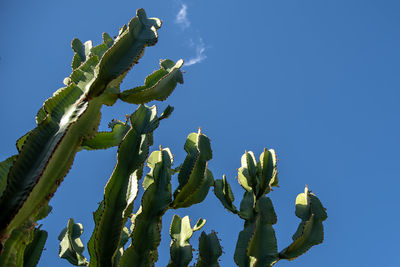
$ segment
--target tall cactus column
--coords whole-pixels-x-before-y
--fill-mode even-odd
[[[148,18],[144,10],[140,8],[129,22],[121,28],[115,40],[106,33],[103,34],[103,42],[95,47],[90,40],[84,43],[78,39],[74,39],[71,44],[74,54],[71,66],[73,71],[70,76],[64,79],[65,87],[58,89],[53,96],[46,100],[36,116],[37,127],[27,133],[16,142],[18,154],[0,163],[0,253],[4,250],[4,246],[14,230],[25,231],[28,236],[43,206],[45,208],[71,167],[76,153],[84,148],[89,149],[106,148],[119,145],[123,135],[121,130],[119,136],[112,134],[102,134],[97,132],[101,116],[101,108],[104,104],[111,106],[119,99],[128,103],[143,104],[153,100],[165,100],[172,92],[178,83],[183,83],[183,78],[180,69],[184,61],[180,60],[175,64],[172,60],[161,60],[159,69],[147,77],[144,85],[120,93],[120,85],[127,74],[143,55],[145,48],[156,44],[158,40],[157,30],[161,27],[161,20],[157,18]],[[115,138],[107,140],[106,136]]]
[[[239,211],[234,205],[234,196],[225,175],[222,180],[216,180],[214,186],[214,193],[226,209],[244,219],[244,228],[239,234],[234,257],[235,263],[240,267],[252,266],[250,267],[272,266],[281,259],[293,260],[307,251],[314,245],[322,243],[323,239],[323,222],[327,217],[325,210],[318,198],[306,188],[304,193],[299,194],[296,200],[296,215],[302,220],[296,232],[293,236],[293,243],[278,253],[277,242],[273,225],[277,223],[277,219],[271,199],[266,196],[271,190],[273,186],[278,186],[277,158],[274,149],[267,150],[265,148],[257,163],[253,152],[245,152],[241,160],[242,165],[238,170],[238,181],[245,191],[240,206]]]

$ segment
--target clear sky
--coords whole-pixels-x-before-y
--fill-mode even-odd
[[[63,78],[69,76],[72,53],[70,42],[75,37],[100,43],[102,31],[116,36],[120,26],[128,22],[138,8],[144,7],[148,16],[163,19],[163,25],[159,32],[159,44],[148,49],[139,64],[132,71],[121,87],[127,89],[142,84],[144,77],[158,67],[159,59],[185,60],[185,84],[177,88],[168,100],[157,105],[162,108],[169,104],[175,107],[175,113],[156,130],[153,149],[169,147],[175,156],[175,167],[185,158],[183,145],[188,134],[200,128],[212,140],[213,158],[209,165],[216,179],[226,174],[234,192],[237,207],[244,191],[236,181],[241,156],[245,150],[253,150],[258,158],[264,147],[276,149],[279,160],[280,186],[270,194],[279,219],[275,226],[279,251],[288,245],[299,221],[294,212],[294,200],[307,184],[327,208],[328,218],[325,224],[325,242],[292,262],[281,261],[275,266],[400,266],[398,254],[400,233],[398,227],[400,222],[398,192],[400,185],[400,105],[399,79],[400,63],[400,1],[349,0],[213,1],[184,0],[180,1],[18,1],[2,0],[0,5],[0,82],[2,87],[0,161],[16,153],[15,141],[35,125],[35,115],[45,99],[62,86]],[[70,217],[84,225],[85,232],[81,239],[86,244],[93,228],[92,214],[102,197],[104,186],[115,164],[116,148],[106,151],[78,152],[72,169],[51,201],[54,210],[42,223],[49,236],[39,266],[70,266],[67,261],[58,259],[58,235]],[[207,219],[204,231],[217,231],[224,251],[220,266],[234,266],[233,255],[238,234],[243,227],[243,221],[225,210],[211,191],[206,201],[191,208],[168,212],[163,220],[163,231],[157,266],[165,266],[169,259],[169,226],[173,214],[189,215],[194,223],[200,217]],[[135,106],[118,102],[112,107],[103,108],[101,131],[112,118],[121,119],[135,110]],[[199,231],[191,239],[192,246],[197,247]]]

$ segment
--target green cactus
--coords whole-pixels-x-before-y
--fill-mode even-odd
[[[183,267],[188,266],[191,261],[193,257],[193,249],[189,242],[189,240],[192,236],[194,232],[201,229],[204,225],[206,221],[200,218],[193,228],[191,227],[189,217],[185,216],[184,218],[180,218],[178,215],[174,215],[173,219],[171,223],[170,232],[171,239],[170,252],[171,257],[167,267]]]
[[[277,158],[274,150],[270,150],[264,149],[257,163],[253,152],[245,152],[241,160],[242,165],[238,170],[238,181],[245,191],[238,211],[233,204],[234,196],[229,184],[224,175],[222,180],[219,179],[214,182],[214,192],[216,196],[227,210],[237,215],[241,218],[245,220],[244,228],[239,234],[234,257],[235,263],[240,267],[272,266],[277,262],[282,259],[292,260],[306,252],[313,246],[322,243],[323,239],[323,222],[327,217],[325,210],[318,198],[306,188],[304,193],[299,194],[296,200],[296,214],[302,221],[293,237],[293,243],[283,250],[278,253],[277,242],[273,226],[278,221],[273,206],[272,201],[266,195],[272,190],[272,186],[278,186],[277,169]]]
[[[188,207],[194,204],[202,202],[208,193],[210,186],[215,182],[212,173],[207,168],[207,163],[212,157],[212,151],[208,137],[202,134],[200,128],[198,133],[193,133],[189,135],[183,149],[189,154],[185,158],[184,162],[180,168],[178,177],[179,185],[174,194],[174,200],[171,206],[175,209],[177,208]]]
[[[138,180],[142,177],[143,165],[149,153],[149,148],[153,143],[152,133],[157,127],[159,123],[156,107],[147,107],[142,104],[130,118],[131,125],[118,149],[117,164],[110,179],[105,188],[104,198],[101,210],[95,221],[95,229],[92,236],[93,247],[90,251],[92,264],[96,265],[95,262],[100,266],[111,266],[113,261],[112,259],[119,248],[121,233],[128,218],[132,214],[133,201],[136,197],[138,186]]]
[[[206,168],[207,160],[211,158],[211,148],[209,139],[201,132],[189,134],[184,148],[189,154],[179,169],[180,183],[176,191],[176,196],[172,196],[171,177],[175,172],[172,168],[173,160],[172,154],[168,148],[162,148],[149,154],[149,148],[153,143],[153,132],[158,126],[160,120],[168,117],[172,111],[169,106],[159,118],[155,106],[151,107],[141,105],[130,118],[130,123],[113,122],[113,131],[118,132],[115,127],[120,126],[122,130],[128,128],[118,148],[118,160],[113,172],[105,188],[104,198],[94,215],[95,228],[88,244],[88,248],[90,256],[90,266],[127,266],[134,263],[138,266],[153,266],[158,258],[157,248],[161,240],[162,217],[168,209],[179,207],[173,205],[177,198],[182,199],[185,207],[201,202],[207,195],[210,187],[214,182],[211,172]],[[201,219],[192,230],[188,225],[188,218],[181,221],[179,217],[176,217],[171,227],[171,235],[177,238],[171,250],[171,264],[182,264],[192,258],[191,253],[185,256],[181,248],[190,237],[192,232],[201,228],[205,221]],[[142,176],[145,159],[150,170],[144,178],[142,185],[145,191],[141,200],[141,206],[136,213],[132,214],[133,203],[138,191],[138,182]],[[81,250],[74,249],[74,260],[64,257],[74,264],[88,264],[85,260],[81,259]],[[176,228],[179,223],[185,228],[190,228],[191,233],[183,233],[182,236],[176,237]],[[130,233],[124,226],[130,216],[132,224]],[[126,236],[130,236],[131,242],[127,249],[123,248],[127,240]],[[69,248],[74,246],[69,244],[60,246]],[[185,234],[187,239],[183,240]],[[180,192],[178,188],[183,188]]]
[[[132,20],[121,28],[115,40],[104,32],[102,44],[93,47],[91,40],[83,43],[77,38],[70,43],[74,52],[71,75],[63,80],[65,86],[55,92],[53,96],[46,100],[36,116],[37,127],[22,136],[16,143],[18,154],[0,162],[0,266],[36,266],[43,250],[48,234],[37,225],[37,221],[46,217],[52,208],[47,204],[70,169],[76,153],[83,149],[88,150],[106,149],[118,146],[117,163],[105,187],[104,196],[93,216],[95,227],[87,245],[90,260],[83,255],[84,245],[80,237],[83,232],[83,225],[70,219],[59,235],[60,247],[59,256],[78,266],[153,266],[158,258],[158,247],[161,241],[162,217],[168,209],[186,208],[204,201],[212,185],[215,194],[225,208],[245,220],[244,228],[239,234],[234,259],[239,266],[271,266],[281,259],[293,260],[323,241],[323,222],[327,217],[326,211],[316,196],[307,189],[296,198],[296,215],[302,220],[293,238],[293,243],[279,253],[273,226],[277,220],[272,201],[266,196],[278,183],[275,151],[265,149],[257,163],[253,151],[245,152],[241,159],[242,165],[238,172],[238,181],[245,190],[239,209],[234,205],[234,196],[226,177],[215,181],[212,173],[208,168],[208,163],[213,157],[209,138],[200,131],[189,134],[184,146],[187,156],[182,164],[173,170],[173,155],[167,147],[150,153],[149,149],[153,144],[153,134],[160,122],[171,115],[173,107],[169,106],[158,116],[156,106],[149,107],[143,104],[154,100],[163,101],[172,93],[178,83],[183,83],[182,67],[183,61],[160,60],[160,68],[145,78],[144,85],[120,92],[120,85],[127,74],[143,55],[145,48],[156,44],[161,21],[156,18],[147,18],[145,11],[140,8]],[[181,218],[175,214],[170,227],[171,241],[169,266],[188,266],[193,258],[192,249],[189,240],[194,232],[203,227],[205,220],[200,219],[192,229],[188,216]],[[113,120],[109,125],[110,132],[98,132],[102,105],[113,106],[118,99],[131,104],[140,104],[136,110],[125,122]],[[218,259],[223,252],[215,232],[206,235],[203,231],[199,240],[199,256],[195,266],[219,266]],[[144,190],[139,209],[133,214],[133,204],[139,191],[139,180],[143,177],[145,162],[150,170],[143,179],[142,186]],[[171,179],[177,173],[178,185],[172,192]]]
[[[169,149],[160,149],[160,151],[156,151],[151,154],[148,161],[148,165],[152,170],[145,178],[144,184],[147,186],[143,195],[141,202],[141,206],[138,211],[134,216],[134,227],[131,234],[131,244],[124,252],[120,260],[120,266],[127,266],[133,262],[140,266],[152,266],[157,261],[158,257],[157,248],[161,240],[161,218],[168,209],[169,205],[172,201],[171,196],[171,187],[170,182],[171,176],[170,167],[172,163],[172,155]]]
[[[72,74],[64,80],[65,87],[56,91],[52,97],[46,100],[36,117],[37,127],[26,134],[17,141],[18,154],[7,159],[0,163],[0,252],[4,250],[4,245],[14,230],[24,227],[25,223],[34,218],[42,206],[46,206],[72,165],[75,154],[82,149],[102,149],[119,145],[127,130],[126,125],[119,123],[115,124],[110,133],[97,133],[101,115],[100,110],[103,104],[112,105],[119,99],[132,103],[142,104],[154,100],[162,100],[166,99],[178,83],[183,83],[182,74],[179,69],[184,61],[180,60],[176,64],[169,60],[164,60],[160,62],[161,67],[147,78],[144,86],[120,93],[119,85],[128,72],[138,61],[142,57],[145,47],[154,45],[157,41],[158,36],[157,31],[161,25],[161,21],[156,18],[147,18],[144,9],[139,9],[136,16],[131,20],[127,26],[122,27],[117,38],[114,40],[104,32],[102,44],[93,47],[91,40],[83,44],[79,39],[74,39],[71,45],[74,51],[74,56],[72,62]]]
[[[25,267],[35,267],[39,261],[42,252],[48,235],[46,231],[42,230],[39,229],[41,228],[35,228],[33,235],[33,239],[28,245],[25,249],[24,254],[24,259],[23,263]]]
[[[279,253],[279,258],[284,259],[293,260],[306,252],[310,248],[315,245],[322,243],[324,234],[322,222],[327,219],[327,213],[319,200],[314,194],[310,192],[306,185],[305,192],[298,195],[296,199],[296,216],[300,218],[302,221],[299,225],[298,229],[293,236],[293,243]]]
[[[82,242],[80,238],[83,232],[83,226],[79,223],[75,224],[73,218],[68,221],[67,227],[63,229],[58,238],[60,242],[60,247],[59,256],[68,260],[72,264],[78,266],[88,266],[88,261],[83,255],[84,247]]]
[[[15,229],[5,243],[4,250],[0,255],[0,266],[36,266],[44,246],[44,244],[47,238],[47,232],[40,229],[41,225],[35,229],[36,221],[42,219],[48,215],[53,208],[47,205],[40,208],[36,215],[28,220],[21,226]]]
[[[199,257],[197,262],[194,267],[219,267],[218,259],[222,254],[222,248],[220,245],[219,240],[215,232],[212,232],[209,234],[204,233],[206,232],[202,232],[200,237],[199,240]]]

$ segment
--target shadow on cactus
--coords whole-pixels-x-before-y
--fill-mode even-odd
[[[275,151],[265,149],[257,163],[252,152],[246,152],[242,158],[242,166],[238,171],[238,180],[245,191],[239,210],[234,206],[234,196],[226,178],[214,181],[213,174],[208,168],[208,163],[213,157],[209,138],[200,131],[189,134],[184,146],[187,156],[177,168],[172,168],[174,158],[169,148],[160,148],[150,154],[150,148],[153,144],[153,133],[159,126],[161,121],[168,118],[174,110],[170,105],[159,116],[156,106],[149,107],[144,104],[154,100],[163,101],[172,93],[178,83],[183,83],[181,68],[183,61],[161,60],[159,69],[146,77],[144,85],[120,92],[120,85],[127,74],[143,55],[145,48],[156,44],[161,21],[156,18],[148,18],[144,10],[139,8],[135,17],[120,29],[118,36],[114,39],[104,32],[102,44],[93,47],[91,40],[84,43],[75,38],[71,43],[74,53],[72,64],[72,74],[64,80],[65,87],[58,90],[43,105],[36,115],[37,127],[22,136],[16,143],[18,154],[10,157],[0,164],[0,266],[36,266],[48,235],[36,222],[46,217],[51,210],[48,203],[71,167],[76,153],[83,149],[92,150],[105,149],[118,146],[117,163],[105,187],[103,199],[93,214],[95,226],[87,246],[91,258],[87,260],[83,254],[85,248],[80,238],[84,226],[70,219],[59,235],[60,247],[59,256],[78,266],[153,266],[158,259],[158,247],[161,241],[162,217],[168,209],[186,208],[202,202],[208,194],[210,187],[214,186],[214,193],[225,208],[245,220],[244,228],[239,234],[234,259],[238,266],[271,266],[281,259],[292,260],[323,240],[323,222],[327,216],[323,207],[316,196],[307,189],[296,198],[296,215],[302,220],[293,238],[293,243],[278,253],[273,225],[277,220],[271,200],[266,195],[278,184]],[[188,266],[193,258],[193,249],[189,241],[193,233],[204,226],[205,220],[200,218],[193,228],[188,217],[181,218],[175,214],[170,227],[171,245],[169,266]],[[199,239],[197,266],[218,266],[222,249],[215,231],[208,234],[202,232]],[[110,123],[108,132],[97,132],[103,105],[113,106],[118,99],[125,102],[139,105],[134,113],[129,116],[125,122],[115,120]],[[133,213],[133,204],[141,186],[144,190],[139,209]],[[177,172],[178,187],[172,190],[171,179]],[[150,170],[138,185],[143,176],[145,163]]]

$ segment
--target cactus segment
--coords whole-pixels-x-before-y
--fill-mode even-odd
[[[210,188],[214,183],[214,178],[212,172],[208,169],[207,168],[205,175],[205,179],[193,193],[182,202],[181,202],[175,207],[188,207],[195,204],[200,203],[205,199],[208,194]]]
[[[96,68],[96,80],[91,84],[89,94],[92,97],[100,95],[105,89],[108,84],[122,75],[125,75],[142,56],[146,46],[152,46],[156,44],[158,39],[157,29],[161,28],[161,21],[157,18],[148,18],[144,10],[145,9],[138,9],[136,15],[129,23],[127,29],[122,32],[115,41],[113,45],[105,52],[99,64]]]
[[[10,169],[12,165],[16,158],[16,155],[15,155],[8,158],[2,162],[0,164],[0,197],[7,185],[7,177]]]
[[[85,79],[93,76],[90,72],[94,67],[96,59],[84,62],[71,76],[75,80],[69,86],[57,90],[52,97],[47,100],[39,111],[36,118],[38,126],[27,134],[18,140],[17,145],[19,152],[15,162],[11,168],[8,177],[9,183],[0,201],[0,215],[0,235],[6,236],[15,228],[20,225],[45,202],[49,200],[60,182],[69,170],[74,156],[82,139],[85,135],[90,136],[97,127],[100,117],[100,111],[101,103],[93,101],[89,108],[88,103],[82,97],[86,82],[78,79]]]
[[[179,60],[176,64],[172,61],[167,59],[160,61],[160,69],[147,76],[145,80],[145,84],[141,86],[129,90],[123,91],[120,95],[120,99],[125,102],[136,104],[141,104],[149,102],[155,100],[164,101],[173,91],[178,83],[183,84],[183,76],[180,68],[183,64],[183,59]]]
[[[260,188],[261,194],[266,194],[270,192],[272,186],[277,186],[278,184],[277,171],[277,159],[275,151],[272,149],[267,150],[265,147],[264,150],[262,154],[260,155],[260,159],[258,164],[260,177]]]
[[[24,267],[35,267],[38,263],[42,253],[48,235],[46,231],[37,228],[34,230],[34,234],[32,242],[27,246],[24,252]]]
[[[80,66],[83,62],[85,62],[88,57],[93,45],[91,41],[88,41],[83,44],[78,38],[74,38],[71,43],[71,46],[74,52],[73,60],[72,61],[71,66],[73,70],[74,70]]]
[[[51,206],[43,206],[32,219],[28,220],[24,225],[15,229],[5,243],[3,252],[0,255],[0,266],[14,267],[21,266],[35,266],[39,260],[42,250],[47,238],[47,232],[43,231],[38,228],[35,228],[36,221],[46,217],[51,210]]]
[[[238,179],[241,186],[247,191],[254,191],[258,199],[261,196],[270,192],[272,186],[278,186],[277,169],[277,160],[275,151],[273,149],[267,150],[265,147],[263,152],[260,156],[259,162],[257,163],[253,152],[249,151],[244,153],[241,159],[241,166],[238,171]]]
[[[239,213],[238,212],[234,204],[233,205],[234,200],[234,196],[230,186],[228,182],[226,181],[226,177],[227,176],[223,175],[223,180],[219,179],[215,181],[214,186],[214,193],[216,196],[220,201],[225,208],[235,214]]]
[[[84,247],[80,238],[83,232],[83,227],[81,223],[75,224],[72,218],[68,222],[67,227],[63,229],[58,238],[60,242],[60,247],[59,256],[67,260],[72,264],[78,266],[86,266],[89,264],[87,260],[83,255]]]
[[[210,141],[199,129],[199,133],[190,133],[184,145],[185,150],[188,154],[185,159],[180,169],[178,177],[179,185],[174,194],[174,200],[171,207],[175,209],[177,208],[188,207],[194,204],[201,202],[206,196],[208,194],[209,188],[213,183],[212,173],[207,168],[207,161],[212,158],[212,153]]]
[[[117,252],[119,248],[121,233],[126,222],[132,211],[133,203],[138,191],[138,181],[141,177],[143,165],[149,153],[149,148],[152,144],[152,140],[151,136],[158,125],[157,111],[155,106],[149,107],[142,105],[131,116],[131,126],[119,147],[116,166],[105,188],[103,207],[101,214],[95,223],[96,227],[93,233],[94,241],[94,246],[96,253],[96,261],[99,266],[111,266],[113,262],[113,257]]]
[[[168,118],[172,113],[174,111],[174,107],[173,107],[169,105],[168,105],[160,116],[159,119],[160,120]]]
[[[190,221],[188,215],[181,219],[178,215],[174,215],[173,219],[171,223],[170,232],[171,239],[170,252],[171,258],[167,266],[170,267],[184,267],[188,266],[193,257],[192,251],[192,247],[189,242],[189,240],[193,234],[193,232],[198,230],[202,228],[206,221],[200,218],[193,229],[190,225]]]
[[[248,220],[252,220],[253,219],[255,215],[254,210],[255,204],[256,202],[254,194],[251,192],[245,191],[244,195],[240,204],[240,208],[239,215],[242,219]]]
[[[236,264],[240,267],[248,267],[249,265],[249,258],[247,255],[248,246],[251,238],[254,231],[255,226],[254,222],[250,222],[246,221],[245,224],[244,228],[239,234],[235,249],[234,260]]]
[[[263,195],[256,203],[255,209],[255,213],[247,217],[244,229],[239,234],[234,257],[235,262],[239,267],[250,266],[273,266],[279,259],[277,249],[277,241],[275,236],[275,232],[272,225],[276,223],[277,219],[271,200]],[[250,192],[245,192],[244,199],[249,198]]]
[[[205,219],[199,218],[194,227],[192,228],[193,232],[200,230],[200,229],[205,225],[206,221]]]
[[[0,266],[9,266],[11,267],[24,266],[24,252],[28,244],[31,242],[33,234],[33,229],[29,230],[24,227],[19,227],[12,232],[10,236],[5,243],[3,251],[0,255]]]
[[[114,44],[114,40],[110,35],[105,32],[104,32],[102,36],[103,40],[103,44],[104,42],[108,47],[109,48]]]
[[[258,188],[257,169],[257,165],[254,154],[252,151],[247,152],[246,150],[241,159],[241,165],[242,165],[238,170],[238,179],[240,184],[245,190],[249,192],[251,191],[258,192]]]
[[[54,110],[55,116],[48,117],[40,123],[38,127],[31,131],[13,165],[10,169],[8,176],[8,184],[0,200],[0,236],[6,236],[15,228],[19,226],[30,217],[30,215],[38,209],[54,192],[57,187],[57,183],[64,178],[69,169],[82,137],[75,133],[80,129],[84,131],[86,127],[77,123],[79,119],[86,122],[82,117],[87,110],[87,103],[82,102],[72,105],[70,111],[63,116],[58,112]],[[97,125],[97,119],[86,126]]]
[[[270,199],[264,196],[263,196],[257,201],[256,210],[258,214],[255,223],[255,227],[254,232],[250,240],[248,248],[247,255],[250,256],[252,262],[251,266],[271,266],[278,261],[277,242],[274,229],[273,229],[272,225],[276,223],[277,219],[272,203]]]
[[[122,140],[130,128],[130,126],[126,123],[125,123],[117,121],[112,124],[112,130],[109,132],[100,132],[96,134],[96,136],[91,139],[87,140],[85,139],[82,144],[80,148],[88,150],[101,149],[106,149],[111,147],[118,146],[122,141]]]
[[[323,226],[322,222],[327,219],[326,209],[322,205],[318,198],[314,194],[310,192],[306,185],[305,192],[298,195],[296,199],[296,216],[303,220],[302,221],[293,237],[293,243],[279,253],[279,258],[283,259],[292,260],[300,256],[310,249],[312,246],[317,245],[323,242],[324,234]]]
[[[209,234],[204,233],[206,232],[202,232],[200,237],[199,240],[199,257],[197,262],[195,266],[198,267],[219,267],[218,259],[222,254],[222,248],[219,242],[219,240],[215,232],[212,232]]]
[[[158,258],[157,248],[161,240],[162,217],[169,207],[172,200],[170,178],[171,180],[171,167],[173,159],[170,150],[167,148],[152,152],[149,158],[151,161],[147,163],[150,168],[154,167],[148,175],[151,176],[152,181],[148,186],[143,195],[140,207],[134,218],[134,227],[131,234],[132,241],[130,246],[126,249],[120,260],[119,266],[123,267],[128,266],[134,263],[138,266],[153,266]]]

